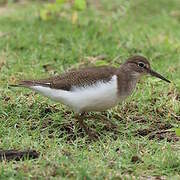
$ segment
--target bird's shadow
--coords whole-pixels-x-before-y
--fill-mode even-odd
[[[124,114],[114,113],[110,115],[106,112],[100,113],[92,113],[86,114],[83,120],[86,124],[88,128],[97,134],[97,138],[93,139],[93,141],[98,141],[100,139],[106,139],[105,137],[107,136],[114,140],[122,136],[127,138],[130,136],[138,137],[140,138],[145,136],[150,139],[158,139],[156,140],[171,139],[168,141],[179,141],[172,132],[169,132],[172,126],[166,123],[156,119],[150,124],[147,118],[143,116],[132,116],[127,122],[127,118],[121,118],[124,117]],[[43,108],[42,111],[41,116],[43,120],[40,128],[41,132],[45,130],[49,138],[53,138],[56,137],[64,140],[70,143],[78,139],[85,139],[85,143],[86,142],[92,141],[84,130],[82,129],[74,115],[71,111],[64,110],[64,111],[60,113],[58,109],[51,108]],[[55,113],[61,114],[61,118],[60,120],[55,119],[50,116]],[[148,124],[148,129],[143,129],[143,126]],[[129,125],[134,126],[135,124],[139,126],[137,126],[129,129]]]
[[[82,129],[73,113],[69,111],[64,111],[63,115],[62,113],[60,118],[64,120],[62,121],[53,121],[53,119],[49,118],[45,118],[42,124],[41,128],[42,130],[48,128],[49,135],[47,137],[52,138],[55,131],[56,131],[56,136],[58,133],[58,138],[62,138],[69,142],[70,141],[74,141],[79,138],[86,138],[88,142],[89,141],[96,141],[103,136],[108,134],[108,135],[112,137],[110,138],[117,139],[121,133],[118,129],[118,125],[113,123],[111,120],[111,118],[107,117],[105,113],[94,113],[86,114],[83,118],[85,119],[83,119],[87,126],[89,130],[96,134],[96,138],[92,138],[88,136],[86,132]],[[48,112],[51,113],[51,112],[52,111]]]

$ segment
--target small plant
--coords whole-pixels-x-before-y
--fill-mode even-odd
[[[44,4],[46,5],[40,10],[40,18],[45,21],[48,20],[53,19],[55,17],[59,16],[59,15],[63,10],[63,6],[67,4],[68,4],[73,11],[72,12],[72,23],[76,23],[78,18],[78,14],[77,11],[81,11],[86,9],[87,6],[86,1],[87,0],[57,0],[53,3]]]

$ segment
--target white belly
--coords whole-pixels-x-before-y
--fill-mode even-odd
[[[111,80],[112,81],[106,82],[100,81],[98,82],[93,85],[85,87],[74,87],[69,91],[54,89],[52,89],[48,87],[37,86],[33,86],[30,88],[42,94],[47,97],[51,98],[51,99],[62,103],[73,108],[74,111],[79,112],[98,111],[102,111],[112,107],[116,105],[119,101],[117,90],[117,76],[114,75]]]

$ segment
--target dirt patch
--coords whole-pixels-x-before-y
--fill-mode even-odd
[[[150,134],[148,138],[150,139],[148,140],[155,139],[160,140],[167,139],[168,142],[176,142],[180,140],[180,138],[174,133],[176,132],[170,131],[161,131],[157,132]]]
[[[167,139],[168,142],[175,142],[180,140],[180,138],[177,136],[176,135],[173,129],[172,130],[173,126],[169,124],[157,124],[159,123],[151,125],[147,130],[147,128],[145,129],[139,129],[135,132],[135,136],[148,136],[149,141],[150,140],[155,139],[160,140]]]
[[[21,151],[15,150],[0,150],[0,161],[6,160],[8,161],[13,160],[17,161],[24,160],[28,158],[29,159],[34,159],[39,157],[39,153],[34,150]]]

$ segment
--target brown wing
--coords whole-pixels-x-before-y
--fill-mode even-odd
[[[117,69],[113,67],[109,67],[103,66],[105,67],[98,67],[86,68],[80,69],[76,71],[72,71],[59,75],[60,76],[51,77],[47,79],[33,80],[28,80],[22,81],[21,80],[20,85],[25,86],[40,85],[49,87],[55,89],[60,89],[69,91],[72,87],[73,86],[79,86],[81,87],[93,84],[100,80],[103,81],[108,82],[115,73]]]

